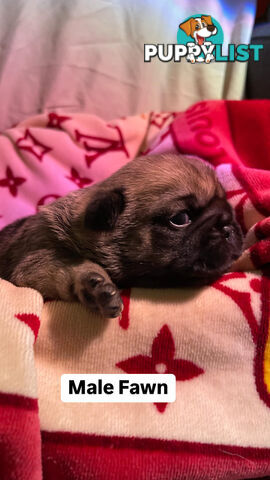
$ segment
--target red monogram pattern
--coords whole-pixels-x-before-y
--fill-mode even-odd
[[[174,374],[177,381],[182,381],[189,380],[205,372],[199,367],[192,362],[184,359],[175,358],[175,346],[173,337],[168,326],[164,325],[154,339],[152,345],[151,356],[145,355],[137,355],[117,363],[116,366],[120,368],[125,372],[130,374],[135,373],[148,374],[159,373]],[[165,411],[167,404],[165,403],[155,403],[156,407],[161,414]]]
[[[25,178],[21,177],[15,177],[10,167],[6,167],[6,178],[0,179],[0,186],[3,187],[7,187],[9,190],[10,194],[14,197],[16,197],[18,192],[18,187],[23,184],[26,180]]]
[[[171,121],[176,117],[177,113],[175,112],[168,112],[158,113],[152,112],[151,115],[150,120],[150,124],[155,126],[159,129],[162,129],[167,122]]]
[[[48,116],[48,122],[47,127],[49,128],[62,129],[62,123],[66,121],[71,119],[72,118],[68,116],[58,115],[57,113],[51,112]]]
[[[123,135],[121,129],[117,126],[107,125],[107,127],[113,129],[116,134],[116,138],[112,138],[109,134],[105,137],[86,134],[82,133],[75,129],[75,140],[82,144],[85,149],[88,153],[85,155],[85,159],[87,167],[90,167],[93,161],[99,158],[100,156],[112,151],[116,151],[123,152],[129,159],[129,154],[124,141]]]
[[[38,212],[40,207],[47,204],[51,203],[55,200],[61,197],[57,194],[49,194],[40,198],[37,203],[36,210]]]
[[[254,343],[257,344],[259,326],[255,315],[253,311],[251,300],[251,294],[247,291],[245,292],[234,289],[226,284],[228,282],[232,279],[247,279],[247,275],[242,272],[233,272],[221,277],[218,281],[213,284],[213,287],[222,292],[226,295],[230,297],[239,307],[242,311],[244,316],[248,322],[250,327]],[[258,279],[252,279],[250,283],[251,288],[256,292],[260,291],[260,284]]]
[[[168,311],[181,311],[182,317],[167,315],[167,304],[155,311],[128,290],[122,292],[124,309],[118,321],[107,321],[93,338],[84,340],[87,323],[75,322],[78,350],[74,349],[75,337],[70,351],[83,355],[51,355],[39,364],[39,376],[48,380],[46,360],[59,362],[63,371],[67,360],[78,371],[79,362],[91,370],[98,366],[99,359],[105,368],[130,373],[173,373],[177,380],[177,404],[133,405],[91,405],[91,416],[84,416],[81,408],[65,409],[53,385],[59,385],[60,370],[51,367],[52,383],[39,382],[42,434],[43,466],[40,457],[40,425],[35,394],[35,362],[29,363],[34,350],[28,346],[38,334],[40,309],[32,313],[9,302],[10,319],[3,318],[12,347],[7,349],[6,337],[2,334],[7,360],[2,375],[15,380],[13,394],[7,381],[7,391],[0,391],[0,410],[4,443],[0,443],[0,477],[29,479],[34,468],[38,477],[77,478],[89,475],[119,478],[128,472],[133,478],[140,477],[142,465],[145,479],[156,473],[171,480],[175,472],[185,472],[190,480],[196,475],[208,478],[216,471],[224,479],[230,470],[234,478],[269,476],[270,349],[269,298],[270,229],[269,117],[270,101],[227,102],[209,101],[192,106],[186,113],[155,113],[117,120],[112,126],[90,115],[69,116],[52,113],[30,119],[0,137],[3,152],[2,161],[9,159],[0,176],[1,210],[3,226],[17,218],[25,216],[76,187],[81,188],[104,179],[141,151],[178,152],[201,156],[222,172],[220,177],[246,238],[247,247],[240,261],[245,269],[263,268],[264,275],[239,272],[226,274],[212,286],[202,290],[185,302],[169,306]],[[70,330],[64,331],[46,327],[39,339],[47,349],[49,337],[54,351],[62,338],[67,349]],[[14,338],[21,360],[18,371],[14,367]],[[15,316],[14,337],[9,321]],[[149,413],[159,421],[148,422]],[[28,332],[21,322],[29,326],[34,333]],[[136,415],[139,410],[142,416],[138,423]],[[258,128],[254,134],[254,117]],[[227,428],[221,428],[224,417]],[[22,330],[29,335],[16,335]]]
[[[67,178],[73,182],[80,188],[82,188],[86,186],[86,185],[90,185],[92,183],[92,179],[85,177],[81,177],[77,170],[73,167],[72,166],[70,176],[65,177]]]
[[[29,152],[34,156],[41,162],[43,159],[44,155],[51,151],[52,149],[53,148],[47,146],[41,142],[36,138],[34,136],[27,127],[24,136],[18,139],[16,143],[18,147],[22,150],[25,150]]]

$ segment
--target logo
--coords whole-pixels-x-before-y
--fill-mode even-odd
[[[215,60],[214,51],[216,45],[222,45],[224,37],[221,25],[209,15],[200,15],[202,16],[190,17],[182,23],[179,26],[177,37],[177,43],[188,46],[189,52],[186,57],[186,60],[192,63],[199,62],[204,62],[209,63]]]
[[[196,14],[187,18],[179,24],[177,35],[177,44],[144,44],[144,62],[151,62],[153,58],[157,57],[161,62],[168,62],[170,61],[179,62],[183,59],[193,64],[197,63],[226,62],[247,62],[250,58],[258,62],[260,58],[260,52],[263,48],[263,45],[241,44],[228,44],[228,50],[224,56],[223,50],[224,36],[222,28],[219,22],[213,16],[201,14],[201,15]]]

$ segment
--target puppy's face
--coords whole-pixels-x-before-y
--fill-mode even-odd
[[[239,226],[234,219],[231,207],[226,200],[225,194],[212,169],[201,160],[172,154],[136,158],[101,184],[76,192],[80,213],[80,222],[75,226],[77,241],[84,256],[94,252],[96,262],[103,266],[116,284],[123,287],[134,286],[167,286],[193,283],[198,284],[205,284],[212,281],[228,270],[234,260],[240,255],[242,246],[242,237]]]
[[[205,41],[211,36],[217,34],[217,28],[213,25],[211,16],[203,15],[202,17],[192,18],[181,24],[179,26],[187,35],[193,37],[198,45],[203,45]]]

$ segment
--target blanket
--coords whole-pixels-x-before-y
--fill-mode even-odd
[[[139,154],[176,151],[199,155],[213,164],[245,236],[245,250],[232,270],[208,287],[193,289],[151,290],[137,289],[123,291],[124,310],[120,318],[104,320],[88,312],[82,305],[59,302],[44,302],[37,291],[13,286],[4,280],[0,280],[1,367],[0,380],[0,476],[2,480],[98,479],[169,479],[243,479],[270,476],[270,328],[269,324],[270,204],[270,139],[268,130],[270,101],[211,101],[197,103],[185,112],[150,113],[106,122],[90,115],[68,115],[56,112],[33,117],[0,135],[1,164],[0,169],[1,222],[3,226],[19,217],[34,213],[43,205],[75,188],[82,188],[102,179]],[[176,378],[176,399],[174,403],[90,404],[72,404],[60,402],[60,378],[63,373],[124,373],[173,373]]]

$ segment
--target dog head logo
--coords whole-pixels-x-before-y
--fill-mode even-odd
[[[211,16],[207,15],[202,15],[201,17],[191,18],[184,22],[179,25],[179,26],[187,35],[192,37],[199,46],[203,45],[206,39],[213,35],[217,34],[217,27],[213,23]]]
[[[179,20],[176,21],[177,31],[177,43],[156,43],[152,44],[148,43],[144,44],[144,62],[150,62],[155,58],[162,62],[166,62],[173,61],[179,63],[182,61],[189,62],[193,64],[201,62],[208,64],[212,62],[247,62],[250,58],[257,62],[260,60],[260,54],[264,47],[262,44],[249,44],[239,43],[241,44],[229,43],[224,37],[223,30],[219,22],[213,16],[204,14],[197,14],[188,17],[179,24]]]
[[[186,44],[189,50],[189,53],[186,58],[190,63],[201,62],[209,63],[213,60],[215,60],[213,53],[216,43],[223,43],[223,32],[221,27],[215,19],[209,15],[197,15],[188,18],[179,25],[178,39],[178,43]]]

